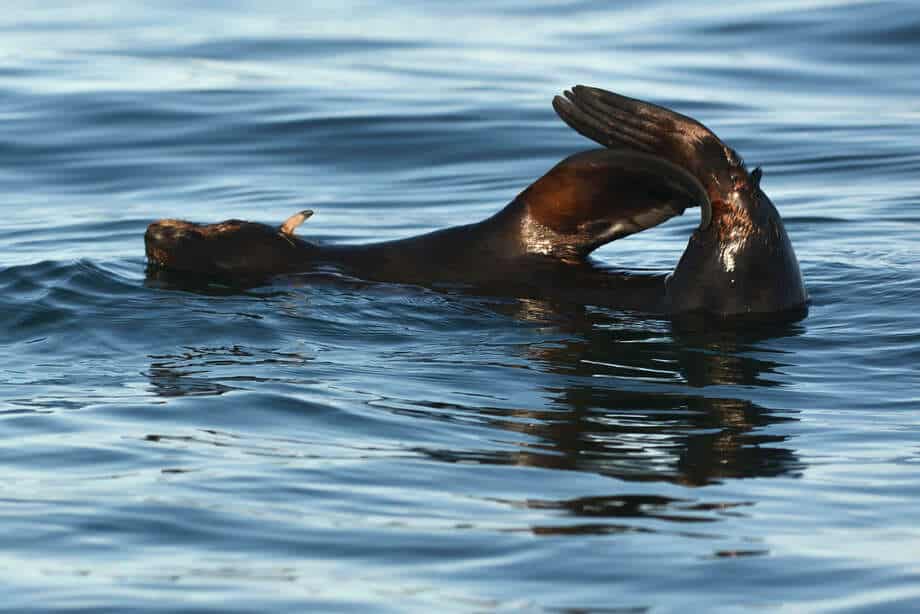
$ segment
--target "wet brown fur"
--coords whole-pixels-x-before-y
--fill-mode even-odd
[[[523,191],[507,206],[487,220],[400,240],[362,245],[318,246],[295,237],[292,231],[312,213],[306,210],[292,216],[278,227],[237,220],[201,225],[170,218],[151,224],[145,236],[148,259],[163,267],[193,272],[264,276],[308,270],[318,264],[336,264],[368,279],[418,283],[487,283],[537,285],[554,270],[550,287],[582,274],[599,293],[595,298],[674,313],[694,309],[724,315],[800,310],[808,301],[796,258],[777,210],[759,187],[760,171],[748,172],[741,157],[701,123],[665,108],[594,88],[578,86],[553,101],[557,114],[578,132],[610,148],[579,153],[565,159]],[[694,205],[704,205],[703,221],[689,243],[673,274],[663,283],[652,281],[640,291],[583,269],[585,256],[601,245],[660,223]],[[616,287],[636,294],[635,302],[617,296]],[[570,266],[564,270],[544,266],[547,262]]]

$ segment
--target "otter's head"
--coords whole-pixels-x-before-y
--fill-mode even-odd
[[[740,157],[701,123],[662,107],[595,88],[578,86],[554,100],[554,107],[565,122],[584,135],[604,145],[662,158],[694,177],[705,195],[698,203],[702,208],[702,222],[691,238],[675,270],[666,282],[668,307],[671,312],[701,311],[722,316],[750,314],[775,314],[801,311],[808,301],[796,257],[778,212],[760,187],[760,169],[748,173]]]
[[[239,277],[266,277],[274,274],[296,270],[305,261],[314,247],[294,236],[293,230],[311,215],[312,211],[303,211],[292,216],[279,227],[237,220],[205,225],[170,219],[157,221],[149,225],[145,235],[146,254],[150,263],[168,269],[193,273]]]

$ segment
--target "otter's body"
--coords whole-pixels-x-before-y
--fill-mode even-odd
[[[760,171],[748,172],[738,156],[703,125],[666,109],[592,88],[578,87],[553,101],[558,114],[574,129],[610,148],[583,152],[563,160],[492,217],[472,224],[454,227],[406,239],[360,245],[323,245],[299,239],[293,232],[312,212],[297,213],[279,227],[234,220],[206,226],[172,219],[151,223],[144,238],[149,262],[162,268],[234,278],[258,278],[312,270],[331,265],[365,279],[422,284],[464,284],[532,295],[562,295],[571,300],[653,313],[705,312],[723,316],[747,314],[785,314],[805,306],[807,299],[795,255],[777,210],[759,187]],[[594,249],[613,240],[658,225],[694,205],[702,206],[702,224],[696,229],[675,271],[670,276],[629,275],[601,270],[584,260]]]

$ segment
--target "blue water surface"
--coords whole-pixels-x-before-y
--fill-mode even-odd
[[[920,609],[920,81],[920,13],[912,1],[770,0],[756,3],[469,0],[463,3],[259,0],[177,2],[46,0],[7,6],[0,14],[0,464],[0,607],[3,611],[118,612],[492,611],[585,612],[787,611],[912,612]],[[142,236],[147,223],[166,216],[213,222],[233,217],[275,223],[303,208],[317,211],[299,232],[322,241],[391,239],[488,217],[564,156],[592,145],[556,119],[549,100],[575,82],[595,85],[667,105],[698,118],[764,171],[763,185],[784,217],[814,303],[806,320],[785,325],[683,331],[667,320],[584,305],[476,295],[318,274],[297,276],[248,290],[163,282],[146,274]],[[599,250],[596,260],[615,267],[664,273],[674,266],[696,221],[691,214]]]

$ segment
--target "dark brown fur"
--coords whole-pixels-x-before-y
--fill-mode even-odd
[[[641,310],[674,313],[697,310],[719,315],[778,314],[804,308],[807,298],[796,258],[778,213],[759,186],[760,170],[749,173],[740,157],[699,122],[659,106],[582,85],[554,100],[554,109],[575,130],[612,149],[585,151],[563,160],[493,216],[483,221],[397,241],[357,245],[323,246],[294,237],[292,230],[312,212],[298,213],[279,227],[234,220],[206,226],[172,219],[151,223],[144,238],[149,262],[163,268],[229,277],[263,277],[335,265],[367,279],[428,284],[457,283],[516,290],[528,294],[563,290],[588,302]],[[592,268],[584,259],[596,248],[615,239],[655,226],[697,204],[703,207],[703,223],[694,234],[672,276],[642,281]]]

